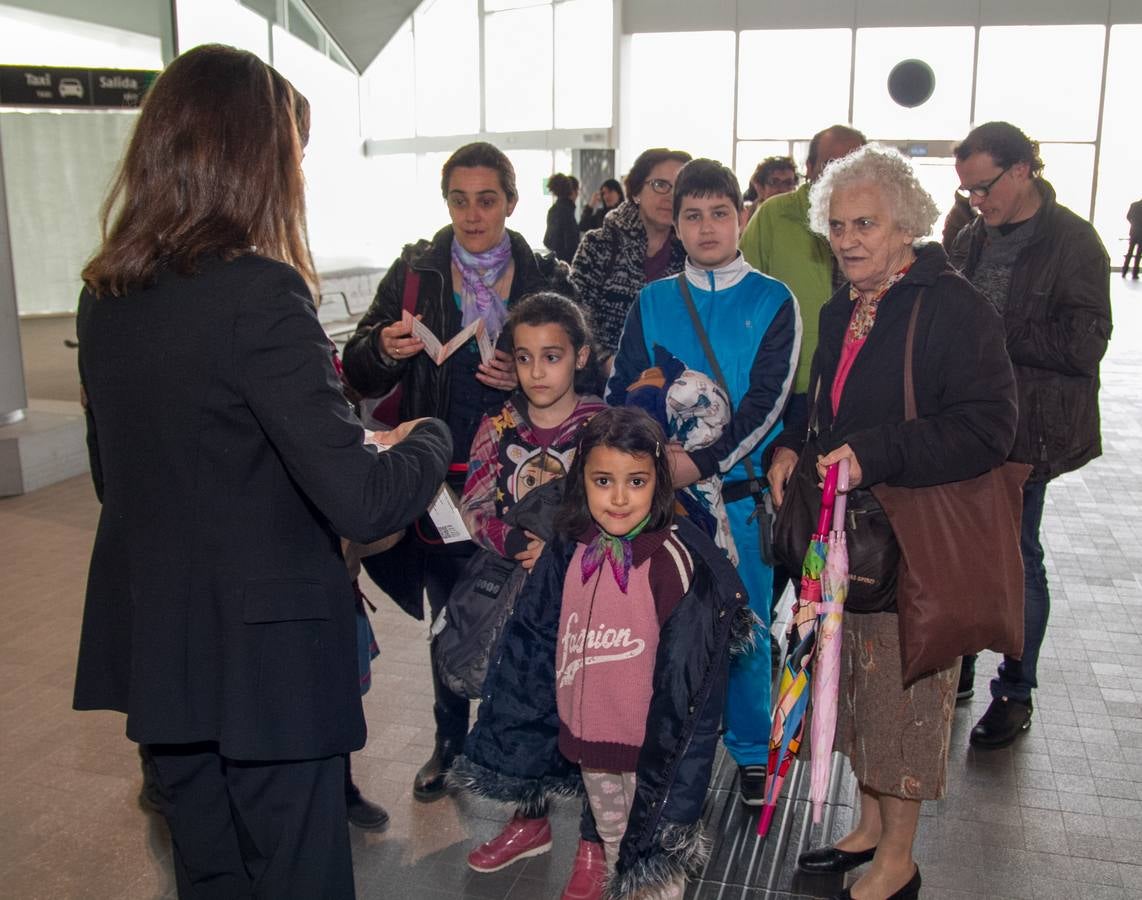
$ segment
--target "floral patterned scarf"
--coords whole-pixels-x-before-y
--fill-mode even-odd
[[[875,296],[867,300],[862,297],[855,287],[850,286],[850,299],[856,304],[851,317],[846,338],[851,341],[863,340],[869,333],[873,327],[880,302],[890,288],[902,279],[906,274],[911,264],[910,263],[890,277],[880,289]]]
[[[650,518],[649,514],[624,536],[614,536],[600,528],[596,537],[589,542],[581,562],[582,583],[586,583],[603,564],[604,560],[609,561],[615,579],[622,592],[626,594],[629,583],[629,573],[633,557],[631,543],[643,531]]]

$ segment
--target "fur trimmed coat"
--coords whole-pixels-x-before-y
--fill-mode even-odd
[[[644,742],[638,759],[636,795],[620,850],[617,870],[608,878],[607,898],[625,900],[699,871],[709,851],[700,820],[718,740],[731,653],[745,648],[753,632],[753,617],[746,607],[746,592],[734,568],[712,541],[689,523],[681,520],[672,527],[693,556],[694,574],[689,590],[662,625]],[[549,799],[583,792],[578,766],[559,754],[555,667],[563,581],[576,546],[573,540],[557,539],[549,543],[519,597],[494,654],[485,685],[476,723],[466,741],[465,754],[454,763],[449,780],[463,790],[515,805],[526,814],[540,815]]]

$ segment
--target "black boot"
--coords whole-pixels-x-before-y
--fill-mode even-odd
[[[414,779],[413,797],[422,802],[432,802],[446,795],[446,775],[459,751],[459,743],[446,739],[438,739],[431,757],[420,769]]]
[[[348,821],[355,826],[362,829],[376,831],[382,831],[386,829],[389,823],[389,815],[381,806],[366,799],[352,780],[350,754],[345,754],[345,775],[344,786]]]
[[[997,749],[1011,744],[1019,734],[1028,729],[1031,724],[1033,707],[1030,700],[1024,702],[1003,697],[993,699],[988,709],[971,731],[969,740],[973,746],[985,749]]]

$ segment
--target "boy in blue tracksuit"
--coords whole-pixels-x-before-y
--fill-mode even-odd
[[[691,368],[718,379],[689,312],[687,292],[726,383],[734,413],[718,441],[688,453],[675,443],[669,446],[677,488],[716,474],[723,476],[722,492],[739,557],[738,571],[748,591],[750,609],[769,627],[773,570],[760,559],[756,501],[766,487],[762,452],[781,431],[781,418],[795,372],[801,340],[801,322],[796,302],[786,285],[753,269],[737,251],[742,197],[734,172],[714,160],[696,159],[681,168],[674,187],[674,226],[688,254],[684,273],[648,284],[628,313],[605,397],[610,405],[623,405],[628,387],[653,363],[655,345],[661,345]],[[770,641],[759,629],[754,650],[732,661],[725,713],[725,745],[740,768],[741,798],[747,805],[762,805],[770,726]]]

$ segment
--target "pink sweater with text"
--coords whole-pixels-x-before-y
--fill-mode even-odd
[[[660,628],[689,588],[694,566],[689,552],[669,528],[639,535],[632,541],[632,559],[627,593],[621,590],[607,561],[583,583],[581,562],[587,546],[581,539],[565,575],[556,657],[556,700],[560,720],[559,751],[572,761],[588,767],[622,772],[635,771],[643,739],[651,696]]]

